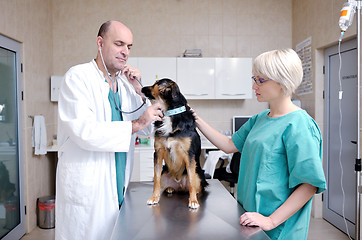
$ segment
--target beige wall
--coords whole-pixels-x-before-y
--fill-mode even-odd
[[[50,102],[49,89],[49,77],[52,73],[52,63],[53,59],[52,46],[52,14],[51,16],[52,6],[51,1],[45,0],[34,0],[30,1],[14,0],[10,1],[4,0],[0,0],[0,34],[7,36],[21,43],[22,47],[22,61],[24,65],[24,72],[22,77],[23,83],[22,87],[24,91],[23,112],[24,162],[25,196],[25,203],[27,207],[26,224],[27,231],[32,230],[36,225],[36,198],[54,193],[54,180],[55,156],[49,155],[39,157],[34,155],[31,146],[31,138],[32,120],[26,116],[41,114],[45,116],[47,131],[49,141],[55,131],[55,118],[56,106]]]
[[[56,74],[63,74],[71,66],[89,60],[95,56],[97,51],[95,41],[99,26],[106,20],[113,19],[121,21],[131,28],[134,34],[134,46],[131,53],[133,57],[177,57],[187,48],[201,48],[205,57],[253,57],[267,50],[291,46],[291,0],[271,0],[267,1],[259,0],[250,1],[230,0],[153,0],[149,1],[139,0],[112,0],[105,4],[100,1],[90,3],[86,0],[53,0],[54,70]]]
[[[251,1],[243,0],[153,0],[149,1],[137,0],[109,1],[104,5],[102,1],[70,0],[53,0],[53,58],[54,74],[64,74],[73,65],[89,61],[96,56],[97,49],[95,41],[99,26],[105,21],[111,19],[120,20],[132,29],[134,36],[134,45],[131,52],[131,57],[177,57],[186,49],[201,48],[204,57],[255,57],[265,51],[278,48],[292,47],[292,5],[291,0],[255,0]],[[233,115],[253,115],[266,108],[266,105],[253,100],[229,100],[217,101],[199,100],[189,101],[192,107],[213,126],[219,130],[231,129],[231,120]]]
[[[322,70],[324,63],[324,49],[338,43],[338,39],[340,35],[340,31],[338,26],[338,22],[341,9],[345,0],[293,0],[293,48],[302,41],[311,36],[312,38],[312,57],[314,85],[313,86],[314,92],[310,94],[302,96],[303,105],[308,111],[317,120],[318,124],[323,125],[323,108],[324,102],[322,97],[324,88],[324,76]],[[356,35],[356,21],[354,21],[353,25],[349,28],[344,37],[344,40],[352,37]]]
[[[25,193],[27,209],[27,233],[36,226],[36,198],[54,193],[54,174],[55,154],[38,157],[34,156],[31,147],[31,133],[32,121],[26,116],[40,114],[45,116],[49,143],[56,132],[57,104],[51,103],[49,93],[49,79],[51,75],[62,75],[73,65],[89,61],[96,56],[96,37],[100,24],[110,19],[122,21],[131,28],[134,34],[134,44],[131,57],[177,57],[186,49],[201,48],[205,57],[254,57],[263,52],[271,49],[292,47],[292,0],[223,0],[111,0],[107,1],[71,0],[31,0],[27,1],[17,0],[0,0],[0,34],[8,36],[22,43],[24,70],[23,78],[25,95],[24,103],[24,118]],[[253,100],[198,100],[190,101],[191,106],[214,127],[220,130],[231,129],[231,119],[233,115],[250,115],[255,114],[266,108],[266,105]]]

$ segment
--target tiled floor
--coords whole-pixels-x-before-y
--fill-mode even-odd
[[[317,218],[319,219],[311,218],[308,236],[308,240],[319,240],[323,239],[330,240],[349,240],[348,236],[323,219]]]
[[[54,229],[42,229],[38,227],[36,227],[31,233],[27,234],[20,239],[23,240],[52,240],[55,238],[54,235]]]
[[[310,228],[308,238],[308,240],[318,240],[322,239],[335,240],[347,240],[349,239],[347,235],[340,231],[324,220],[322,219],[313,219],[312,217],[310,224]],[[53,240],[54,238],[54,229],[44,230],[46,229],[35,228],[31,233],[24,236],[21,240]]]

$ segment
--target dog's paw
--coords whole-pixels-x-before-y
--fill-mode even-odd
[[[150,205],[154,205],[158,204],[159,200],[159,197],[155,196],[153,196],[147,200],[147,204]]]
[[[169,187],[165,190],[168,194],[172,194],[175,190],[174,188],[170,187]]]
[[[189,203],[188,207],[191,209],[198,209],[200,206],[198,202],[199,201],[189,201]]]

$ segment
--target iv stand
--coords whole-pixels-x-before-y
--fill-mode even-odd
[[[355,165],[356,179],[356,211],[355,234],[355,238],[356,240],[360,240],[360,188],[361,190],[360,183],[361,168],[360,147],[360,80],[361,76],[360,61],[361,56],[360,51],[361,51],[360,44],[361,37],[360,34],[360,27],[361,19],[360,15],[361,1],[357,1],[357,156]]]

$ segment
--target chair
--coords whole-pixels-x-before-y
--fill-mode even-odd
[[[234,153],[230,162],[230,168],[231,174],[227,171],[226,167],[223,167],[224,163],[224,160],[220,158],[221,164],[219,168],[215,169],[214,176],[214,178],[218,179],[220,181],[224,181],[229,182],[230,189],[230,193],[234,196],[234,191],[235,183],[237,183],[238,179],[239,171],[240,159],[241,155],[239,152],[235,152],[237,153]]]

